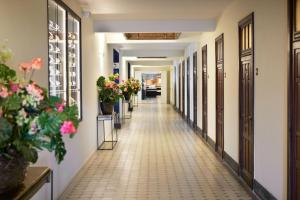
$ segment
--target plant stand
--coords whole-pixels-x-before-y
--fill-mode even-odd
[[[114,128],[114,123],[116,116],[115,112],[111,115],[98,115],[96,119],[97,123],[97,150],[113,150],[118,141],[118,136],[117,129]],[[109,140],[106,139],[105,122],[106,121],[111,121],[111,139]],[[103,127],[103,140],[99,146],[99,122],[102,121]],[[110,146],[108,147],[105,146]]]
[[[133,107],[138,107],[138,94],[134,94],[133,97]]]
[[[13,190],[3,194],[0,194],[0,199],[7,200],[28,200],[32,198],[46,183],[50,183],[50,200],[53,200],[53,172],[50,168],[46,167],[29,167],[27,171],[27,175],[22,185]]]
[[[125,119],[131,119],[132,115],[132,110],[131,112],[129,108],[130,108],[132,104],[132,100],[126,101],[128,100],[122,100],[122,121],[124,124]],[[125,104],[128,104],[128,110],[129,114],[126,114]]]

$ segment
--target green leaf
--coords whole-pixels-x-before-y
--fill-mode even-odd
[[[5,143],[11,138],[12,134],[12,126],[6,119],[1,117],[0,120],[0,147],[7,144]]]
[[[36,162],[38,158],[38,154],[36,150],[37,149],[31,148],[28,144],[27,145],[25,141],[15,140],[13,143],[17,151],[21,153],[24,158],[28,161],[32,163],[34,163]]]
[[[63,160],[66,153],[65,145],[63,141],[62,137],[59,133],[55,138],[55,155],[56,159],[58,162],[59,165],[62,160]]]
[[[11,96],[6,99],[3,106],[6,110],[10,111],[19,110],[21,107],[22,100],[21,97],[20,97],[16,94],[15,94]]]
[[[0,79],[3,80],[8,83],[11,80],[15,80],[16,78],[16,74],[15,70],[11,69],[6,65],[4,64],[0,64]]]

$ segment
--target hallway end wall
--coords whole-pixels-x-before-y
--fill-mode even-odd
[[[254,12],[254,21],[255,59],[254,68],[258,68],[258,76],[255,76],[254,141],[254,178],[278,199],[286,199],[287,193],[287,77],[288,51],[287,46],[288,42],[287,21],[287,1],[260,0],[250,1],[242,0],[240,1],[235,1],[226,8],[218,21],[216,31],[211,33],[202,33],[200,41],[200,48],[207,44],[208,50],[208,134],[211,139],[215,141],[216,130],[215,101],[216,97],[215,90],[215,38],[224,32],[224,68],[226,75],[224,89],[225,94],[224,99],[224,143],[225,153],[229,154],[238,164],[239,158],[239,72],[238,31],[238,22],[252,12]],[[202,114],[198,108],[198,117]],[[198,57],[201,62],[203,57]],[[198,67],[198,71],[201,71],[201,67]]]

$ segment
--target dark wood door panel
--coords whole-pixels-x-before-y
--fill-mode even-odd
[[[187,60],[187,121],[190,122],[190,57],[188,57]]]
[[[208,124],[207,117],[207,45],[206,45],[202,47],[202,127],[203,135],[201,135],[207,139],[207,122]]]
[[[254,123],[253,119],[254,111],[254,71],[253,67],[254,55],[254,43],[253,20],[254,18],[253,13],[248,16],[239,22],[239,73],[240,71],[239,80],[239,86],[240,90],[239,101],[239,115],[240,119],[239,126],[239,138],[240,157],[239,159],[241,175],[242,177],[251,188],[253,184],[254,168]]]
[[[219,156],[223,157],[224,147],[224,58],[224,37],[222,33],[215,41],[216,60],[216,151],[221,155]]]
[[[186,81],[185,76],[185,63],[183,60],[182,65],[182,116],[185,116],[185,102],[186,104],[185,99],[186,94],[185,85]]]
[[[197,104],[198,99],[197,99],[198,94],[197,89],[198,91],[197,82],[198,78],[197,71],[197,53],[196,51],[193,55],[193,108],[194,106],[193,113],[193,117],[194,121],[193,126],[195,128],[197,128],[197,117],[198,119],[197,115],[198,103]]]
[[[179,92],[178,96],[179,96],[178,100],[180,101],[178,101],[179,107],[179,111],[180,113],[182,109],[181,108],[181,101],[182,103],[181,98],[182,98],[181,95],[182,97],[181,86],[181,77],[182,79],[181,74],[181,64],[179,64],[178,67],[179,67],[178,72],[178,94]]]
[[[291,54],[290,61],[290,70],[289,101],[289,122],[290,127],[289,138],[289,189],[288,187],[289,195],[289,199],[294,200],[300,200],[300,0],[289,0],[289,4],[290,8],[289,12],[290,18],[290,50]]]

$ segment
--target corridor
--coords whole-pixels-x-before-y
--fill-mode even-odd
[[[91,158],[71,183],[60,199],[134,199],[172,200],[179,199],[185,200],[208,199],[251,199],[250,195],[219,159],[199,137],[194,133],[174,110],[171,105],[161,104],[140,104],[133,113],[132,119],[128,120],[119,132],[120,137],[119,142],[113,151],[97,151]]]

